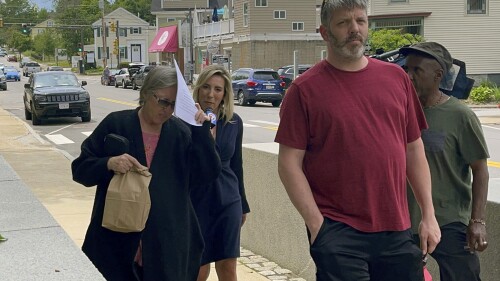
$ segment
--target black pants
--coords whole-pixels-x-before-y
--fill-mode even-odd
[[[467,244],[466,239],[466,230],[467,226],[460,222],[456,222],[445,225],[441,227],[441,241],[431,256],[435,259],[439,266],[441,281],[480,281],[480,265],[477,253],[471,254],[469,250],[466,249]],[[418,235],[414,235],[415,242],[419,243],[419,239]]]
[[[361,232],[343,223],[325,218],[317,237],[310,249],[311,255],[317,267],[317,281],[423,281],[423,273],[422,252],[414,242],[410,230],[399,232],[385,232],[369,233]]]

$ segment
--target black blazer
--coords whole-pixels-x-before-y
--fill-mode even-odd
[[[163,125],[158,145],[151,163],[150,170],[153,176],[150,184],[151,208],[146,226],[142,233],[120,233],[111,231],[101,226],[107,188],[113,175],[107,168],[108,156],[104,148],[104,137],[111,133],[121,135],[130,141],[129,154],[137,159],[142,165],[146,166],[146,158],[137,109],[110,113],[82,144],[81,155],[72,162],[73,179],[88,187],[97,185],[90,225],[87,231],[82,249],[107,280],[133,280],[132,264],[140,240],[142,239],[144,274],[144,280],[196,280],[198,273],[203,245],[198,223],[190,199],[190,188],[201,184],[213,181],[221,172],[221,163],[215,148],[214,141],[210,133],[209,122],[200,127],[190,126],[173,116]]]

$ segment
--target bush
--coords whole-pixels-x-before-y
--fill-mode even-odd
[[[473,89],[472,90],[469,97],[473,102],[478,103],[487,103],[495,99],[495,90],[499,88],[494,88],[482,85]]]
[[[500,88],[496,87],[495,89],[494,87],[494,92],[493,94],[495,103],[496,102],[500,102]]]

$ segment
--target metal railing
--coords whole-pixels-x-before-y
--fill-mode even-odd
[[[230,19],[228,20],[222,20],[217,22],[207,23],[195,26],[192,28],[194,29],[193,36],[196,39],[198,39],[222,35],[234,34],[234,19]]]

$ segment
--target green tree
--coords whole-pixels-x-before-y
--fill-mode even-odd
[[[131,13],[135,15],[139,15],[140,18],[150,23],[150,24],[154,24],[156,19],[154,15],[151,14],[151,0],[116,0],[112,6],[113,10],[117,8],[121,7],[125,9]]]
[[[44,59],[45,57],[46,56],[51,56],[54,54],[58,39],[55,30],[51,29],[47,29],[46,31],[42,33],[35,36],[33,45],[34,49],[37,53],[41,54]]]
[[[370,53],[373,54],[378,50],[382,49],[385,52],[394,50],[402,47],[406,45],[410,45],[415,43],[424,41],[423,36],[406,33],[402,33],[400,29],[380,29],[378,30],[370,30],[369,34],[370,42],[369,40],[370,48]]]
[[[55,19],[59,26],[61,26],[58,31],[61,38],[62,46],[60,46],[68,51],[69,55],[76,54],[78,51],[78,47],[82,42],[82,36],[83,38],[83,43],[86,44],[93,42],[93,31],[90,25],[102,16],[102,12],[98,4],[100,0],[54,0],[56,14]],[[108,1],[105,1],[105,6],[109,8],[110,5]]]
[[[4,24],[4,28],[0,28],[0,44],[8,44],[10,37],[10,27],[16,28],[20,30],[23,23],[28,24],[37,24],[37,10],[30,4],[29,0],[5,0],[0,2],[0,15],[2,16]]]
[[[9,38],[6,43],[11,47],[15,48],[16,49],[20,52],[22,52],[26,51],[30,49],[32,44],[30,35],[29,37],[21,33],[21,31],[16,27],[12,27],[7,31],[9,35]]]

